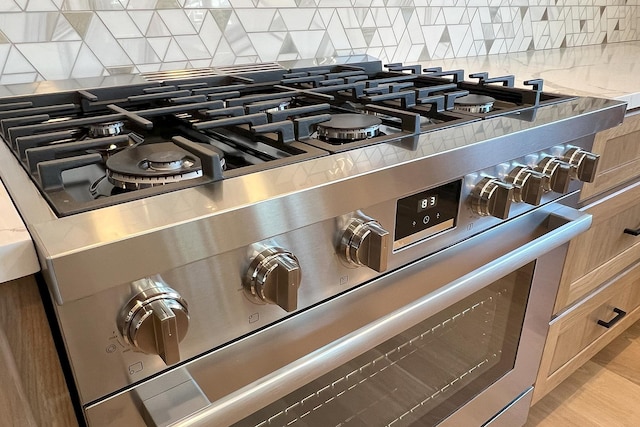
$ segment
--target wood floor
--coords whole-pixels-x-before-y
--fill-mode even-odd
[[[526,427],[568,427],[572,426],[589,427],[640,427],[640,322],[637,322],[588,362],[536,404],[531,410]]]

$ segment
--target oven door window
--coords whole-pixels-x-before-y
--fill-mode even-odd
[[[513,369],[515,361],[534,269],[532,262],[475,293],[310,383],[239,422],[235,426],[323,426],[364,426],[435,425],[453,413],[471,399]]]

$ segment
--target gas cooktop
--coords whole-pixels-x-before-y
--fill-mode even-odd
[[[542,92],[542,80],[525,81],[530,88],[515,88],[513,76],[491,78],[485,73],[470,74],[467,81],[463,70],[444,71],[440,68],[426,68],[368,61],[356,63],[286,69],[282,67],[233,67],[196,73],[165,72],[143,75],[144,82],[0,99],[0,130],[2,136],[56,214],[64,216],[276,167],[287,164],[506,114],[519,115],[543,105],[563,101],[570,97]]]

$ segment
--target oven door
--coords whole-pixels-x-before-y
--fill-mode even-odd
[[[272,426],[359,426],[440,425],[444,426],[517,425],[524,424],[569,240],[590,227],[591,216],[558,204],[545,206],[411,264],[181,366],[85,409],[89,425]]]

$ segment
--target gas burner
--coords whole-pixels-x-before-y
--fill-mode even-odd
[[[116,153],[108,158],[106,162],[108,180],[116,187],[128,190],[132,190],[156,186],[201,177],[202,173],[201,162],[199,158],[170,142],[132,147]],[[221,160],[223,153],[219,153]]]
[[[114,121],[110,122],[91,124],[89,128],[89,135],[94,138],[101,137],[106,137],[118,135],[122,133],[124,129],[124,121]]]
[[[471,94],[454,99],[454,108],[455,110],[473,113],[487,113],[492,111],[495,100],[495,98],[484,95]]]
[[[367,114],[345,113],[347,114],[334,114],[330,120],[317,125],[317,130],[319,139],[329,142],[339,143],[357,141],[372,138],[379,135],[379,128],[382,122],[380,118]]]

